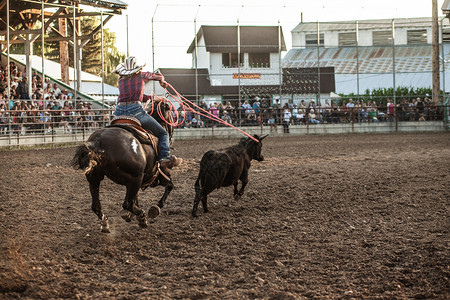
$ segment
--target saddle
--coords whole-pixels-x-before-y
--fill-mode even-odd
[[[158,155],[157,146],[158,138],[154,136],[152,132],[147,130],[142,127],[141,122],[137,119],[133,117],[129,116],[118,116],[112,119],[111,124],[107,127],[117,127],[122,128],[132,133],[138,139],[140,143],[152,145],[153,149],[155,150],[156,156]],[[141,189],[144,190],[149,187],[153,187],[158,185],[158,181],[155,181],[161,173],[165,180],[171,181],[170,174],[167,169],[163,171],[160,167],[159,162],[153,167],[152,172],[153,176],[141,184]]]
[[[140,143],[152,145],[152,146],[155,151],[157,156],[157,146],[158,140],[156,136],[152,132],[147,130],[142,127],[141,122],[137,119],[133,117],[129,116],[119,116],[112,118],[111,123],[108,127],[119,127],[124,129],[132,133],[138,139]]]

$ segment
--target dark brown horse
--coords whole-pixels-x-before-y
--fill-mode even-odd
[[[121,124],[113,125],[97,130],[89,137],[87,141],[78,147],[71,163],[74,168],[83,169],[88,182],[92,199],[92,209],[100,220],[102,232],[109,232],[109,225],[107,217],[103,214],[99,197],[100,182],[106,177],[110,178],[115,183],[126,186],[126,192],[125,199],[122,205],[123,209],[121,215],[127,222],[131,221],[132,214],[136,216],[140,226],[144,228],[148,226],[146,213],[139,207],[138,198],[139,189],[143,189],[160,185],[165,186],[165,191],[157,206],[152,206],[147,213],[152,219],[159,215],[160,208],[164,207],[164,202],[174,186],[170,178],[170,171],[166,168],[161,170],[157,162],[156,137],[150,136],[154,139],[153,143],[144,136],[134,133],[134,127],[123,122]],[[168,131],[171,141],[174,128],[161,120],[155,107],[152,115]],[[170,106],[164,102],[160,110],[166,120],[171,120]]]

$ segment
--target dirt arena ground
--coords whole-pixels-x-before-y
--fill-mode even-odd
[[[450,164],[450,133],[424,133],[420,134],[402,134],[303,136],[283,138],[265,138],[262,149],[266,159],[262,162],[253,161],[246,193],[239,202],[232,201],[232,187],[220,189],[209,195],[210,213],[204,214],[201,208],[197,219],[191,218],[194,191],[193,187],[202,153],[235,144],[238,140],[177,141],[175,154],[185,158],[185,163],[173,172],[175,187],[160,215],[147,229],[140,229],[136,222],[126,223],[119,217],[125,189],[106,179],[101,185],[101,196],[104,212],[110,217],[112,233],[100,233],[98,220],[92,211],[88,186],[82,171],[70,169],[69,164],[75,147],[56,149],[0,151],[0,299],[250,299],[360,299],[450,299],[450,238],[449,234]],[[140,203],[146,210],[162,196],[163,187],[140,192]]]

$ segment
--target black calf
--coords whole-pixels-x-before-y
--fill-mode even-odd
[[[254,159],[262,162],[265,158],[261,155],[262,141],[267,135],[262,136],[254,135],[258,142],[248,137],[242,138],[238,144],[221,150],[211,150],[205,153],[200,163],[200,168],[199,175],[195,183],[195,197],[192,214],[195,218],[197,215],[197,210],[200,199],[205,213],[208,212],[207,205],[207,195],[214,190],[224,186],[234,185],[234,197],[236,201],[243,195],[244,189],[248,182],[248,171],[251,165],[251,160]],[[240,190],[237,189],[239,179],[242,183]]]

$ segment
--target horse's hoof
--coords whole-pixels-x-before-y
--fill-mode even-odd
[[[110,233],[110,229],[108,219],[105,215],[102,215],[101,222],[100,220],[101,229],[100,227],[101,231],[101,232],[106,233]]]
[[[101,232],[106,233],[110,233],[110,231],[109,222],[106,220],[102,220],[100,224],[101,226]]]
[[[154,205],[152,206],[151,206],[148,212],[148,216],[152,219],[156,218],[160,213],[160,208],[158,206]]]
[[[147,228],[148,226],[148,222],[147,217],[143,211],[140,215],[136,216],[138,221],[139,226],[142,228]]]
[[[127,210],[123,209],[121,212],[121,215],[122,219],[123,219],[127,222],[131,222],[131,218],[132,216],[131,212],[130,212]]]
[[[141,220],[143,221],[139,221],[139,226],[142,228],[147,228],[148,226],[148,221],[146,220]]]

